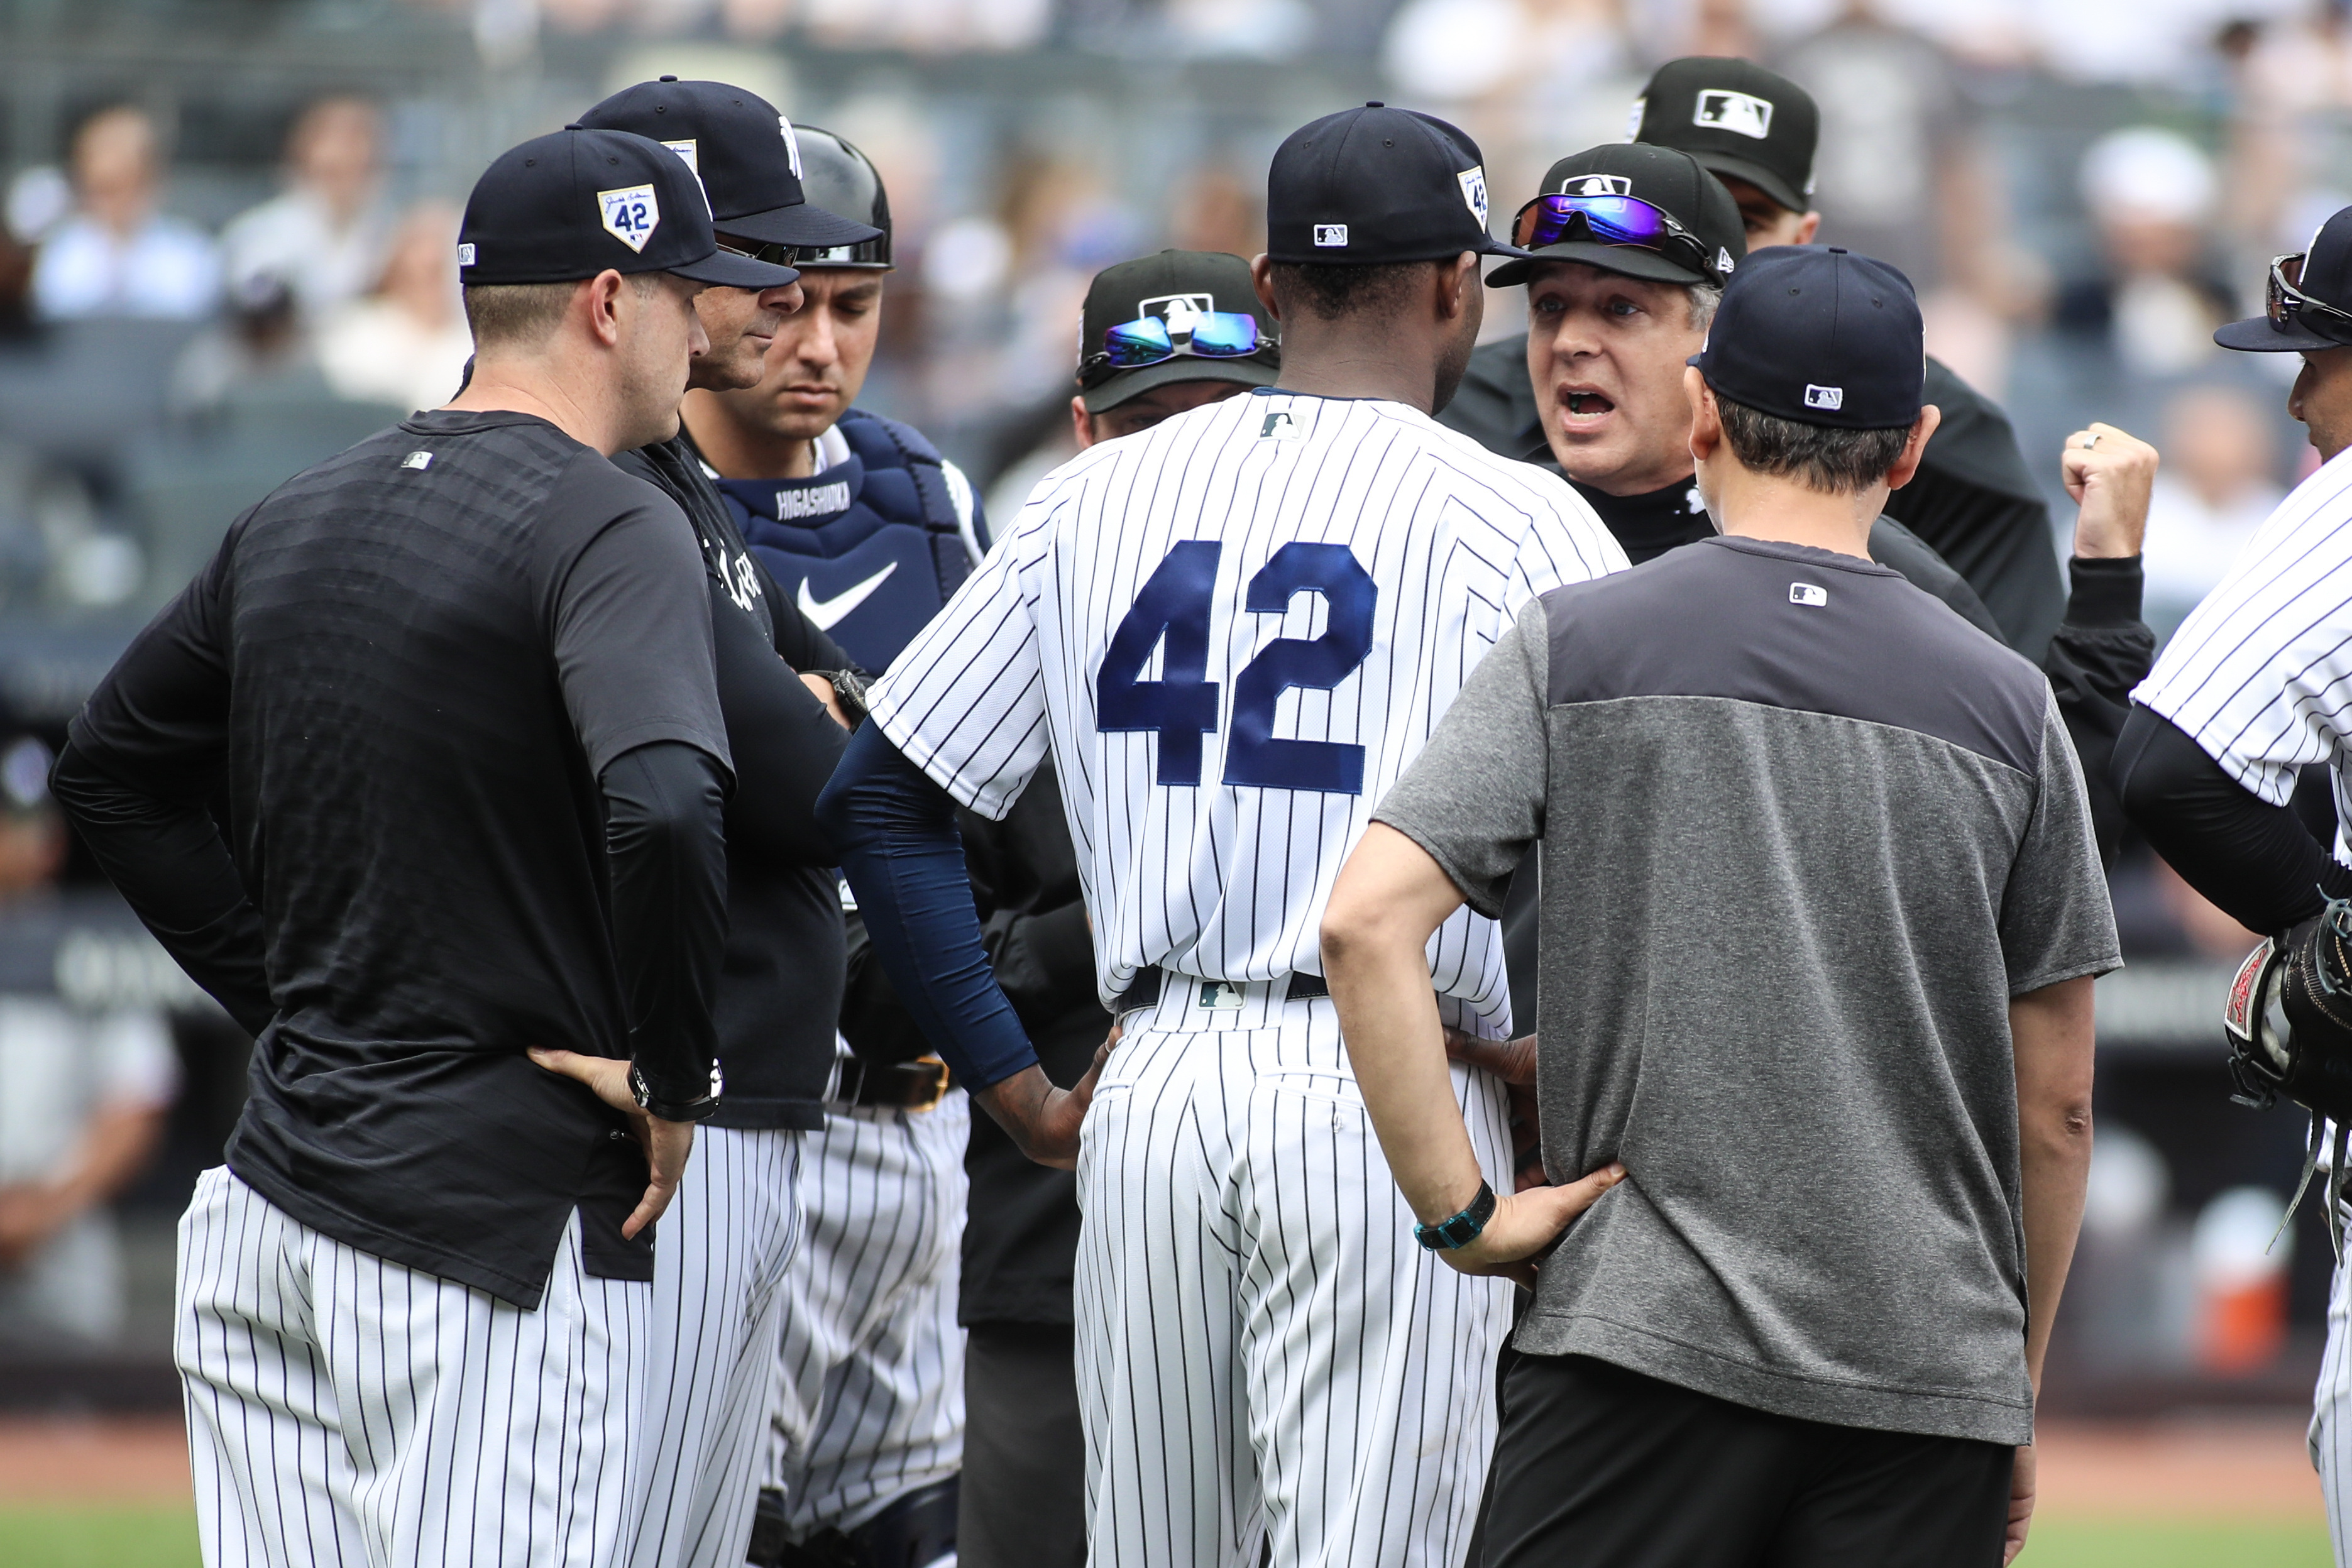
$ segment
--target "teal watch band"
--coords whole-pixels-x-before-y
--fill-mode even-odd
[[[1456,1249],[1476,1239],[1496,1210],[1497,1199],[1490,1185],[1482,1179],[1478,1192],[1468,1206],[1454,1215],[1438,1224],[1416,1223],[1413,1236],[1422,1247],[1432,1251]]]

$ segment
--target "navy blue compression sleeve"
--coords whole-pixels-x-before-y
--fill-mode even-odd
[[[861,725],[816,803],[817,819],[833,837],[871,940],[903,1005],[964,1087],[979,1090],[1012,1077],[1038,1061],[1025,1032],[989,965],[950,797],[902,755],[874,723]]]

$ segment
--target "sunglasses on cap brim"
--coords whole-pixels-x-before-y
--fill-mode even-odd
[[[2266,283],[2265,312],[2273,329],[2285,332],[2299,325],[2322,336],[2352,342],[2352,313],[2303,293],[2298,284],[2308,253],[2294,253],[2273,258]]]
[[[1714,275],[1706,246],[1670,215],[1652,204],[1629,195],[1539,195],[1519,209],[1514,223],[1513,244],[1521,249],[1537,250],[1579,237],[1578,231],[1595,243],[1651,250],[1683,261],[1696,271]]]
[[[720,235],[717,241],[718,249],[730,255],[779,267],[797,267],[802,247],[792,245],[752,241],[735,236]]]
[[[1244,359],[1278,346],[1273,336],[1262,333],[1255,318],[1243,312],[1202,312],[1188,317],[1189,334],[1180,342],[1165,319],[1148,316],[1108,328],[1103,348],[1087,356],[1078,368],[1081,387],[1094,386],[1118,371],[1144,368],[1184,356],[1215,359]]]

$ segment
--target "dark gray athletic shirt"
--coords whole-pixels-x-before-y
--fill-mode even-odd
[[[1533,1354],[1584,1354],[1751,1407],[1827,1423],[2016,1444],[2031,1439],[2018,1124],[2007,1007],[2012,997],[2118,966],[2116,936],[2075,759],[2043,675],[1885,567],[1819,549],[1726,537],[1698,542],[1622,574],[1556,591],[1529,605],[1470,679],[1422,755],[1375,814],[1426,848],[1479,910],[1492,915],[1529,841],[1542,840],[1539,1101],[1546,1166],[1559,1180],[1622,1158],[1630,1176],[1574,1226],[1549,1261],[1517,1343]]]

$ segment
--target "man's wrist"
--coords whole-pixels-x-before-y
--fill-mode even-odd
[[[1499,1200],[1487,1182],[1481,1178],[1473,1196],[1457,1209],[1415,1225],[1412,1231],[1418,1243],[1428,1250],[1455,1250],[1477,1239],[1497,1209]]]
[[[637,1106],[652,1118],[671,1122],[700,1122],[717,1113],[723,1092],[723,1075],[719,1065],[714,1061],[701,1093],[688,1092],[673,1079],[649,1079],[639,1063],[632,1061],[628,1075],[629,1088]]]

